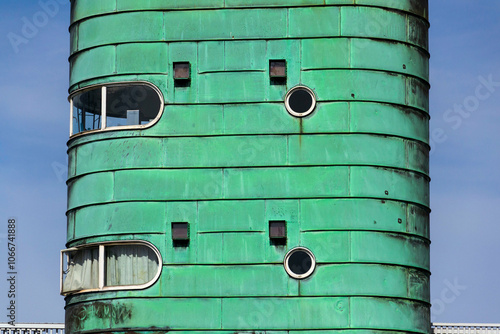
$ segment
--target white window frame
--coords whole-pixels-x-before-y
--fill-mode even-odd
[[[302,85],[298,85],[298,86],[293,87],[286,93],[285,98],[285,107],[289,114],[293,115],[292,116],[300,118],[305,117],[311,114],[312,114],[316,107],[317,101],[316,95],[312,89],[306,86]],[[303,90],[307,92],[310,96],[312,100],[311,106],[310,107],[306,112],[300,113],[295,112],[293,109],[290,105],[289,101],[292,94],[299,90]]]
[[[68,98],[70,105],[70,121],[69,134],[70,138],[81,135],[103,131],[108,131],[130,129],[142,129],[150,127],[157,123],[163,113],[165,105],[163,94],[157,86],[147,81],[125,81],[123,82],[115,82],[93,85],[73,91]],[[129,86],[132,85],[145,85],[153,89],[157,94],[160,100],[160,109],[156,117],[149,123],[142,125],[135,125],[115,126],[107,127],[106,112],[107,106],[107,87],[120,86]],[[77,95],[101,87],[101,128],[92,130],[77,132],[79,133],[74,133],[73,120],[73,115],[74,110],[73,98]]]
[[[285,270],[289,276],[295,279],[299,280],[304,279],[310,276],[314,273],[316,266],[316,259],[313,253],[307,248],[303,247],[299,247],[301,246],[290,249],[286,254],[283,262]],[[297,252],[298,251],[304,252],[310,257],[311,261],[311,267],[306,273],[302,274],[297,274],[292,271],[289,266],[289,260],[293,253]]]
[[[161,274],[163,263],[161,255],[158,249],[150,242],[139,240],[121,240],[119,241],[115,241],[92,243],[66,249],[60,251],[60,294],[64,296],[72,294],[101,291],[126,290],[139,290],[147,288],[155,284]],[[158,270],[154,277],[148,282],[143,284],[131,285],[109,286],[105,286],[105,248],[109,246],[115,246],[118,245],[141,245],[146,246],[153,250],[158,260]],[[98,262],[99,270],[98,279],[99,287],[97,288],[80,290],[75,290],[63,292],[64,274],[64,258],[66,255],[66,263],[69,263],[69,252],[78,251],[86,248],[97,247],[99,248],[99,257]]]

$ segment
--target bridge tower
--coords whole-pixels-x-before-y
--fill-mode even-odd
[[[308,333],[327,334],[344,330],[351,334],[396,333],[430,333],[429,305],[428,46],[427,0],[72,0],[71,22],[70,91],[71,117],[68,151],[69,155],[67,249],[62,251],[61,291],[66,297],[66,334],[103,333]]]

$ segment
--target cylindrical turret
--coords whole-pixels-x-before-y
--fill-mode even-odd
[[[69,143],[68,218],[67,250],[62,251],[61,291],[66,297],[66,333],[274,333],[331,333],[346,329],[355,334],[391,332],[429,333],[429,307],[428,44],[427,0],[299,0],[293,1],[249,0],[72,0],[70,77],[71,131]]]

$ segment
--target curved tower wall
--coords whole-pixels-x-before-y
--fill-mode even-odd
[[[142,128],[119,128],[75,134],[69,139],[68,220],[67,248],[119,240],[149,241],[161,254],[162,270],[158,279],[146,289],[73,293],[66,296],[66,334],[107,332],[242,333],[253,331],[269,333],[330,333],[343,328],[361,334],[381,331],[429,333],[429,301],[428,44],[427,0],[310,0],[306,1],[236,0],[148,0],[72,0],[70,94],[87,87],[126,82],[148,82],[160,89],[164,102],[161,118]],[[300,281],[289,276],[282,266],[287,251],[300,245],[315,254],[316,268],[311,276]],[[300,119],[287,113],[283,100],[288,90],[297,85],[305,85],[314,91],[317,104],[313,113]],[[286,244],[273,244],[269,237],[269,221],[286,221]],[[189,243],[180,247],[173,242],[171,224],[175,222],[189,223]],[[286,79],[275,83],[270,77],[270,60],[286,60]],[[190,63],[190,80],[175,81],[172,67],[178,62]]]

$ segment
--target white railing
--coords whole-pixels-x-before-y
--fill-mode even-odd
[[[500,324],[489,324],[467,323],[432,323],[432,330],[433,334],[500,334]]]
[[[24,323],[16,323],[14,327],[5,323],[0,323],[0,334],[64,334],[64,324],[46,324]]]
[[[466,323],[432,323],[431,326],[433,334],[500,334],[500,324],[488,324]],[[5,323],[0,323],[0,334],[64,334],[64,324],[23,324],[19,323],[14,326],[9,325]]]

